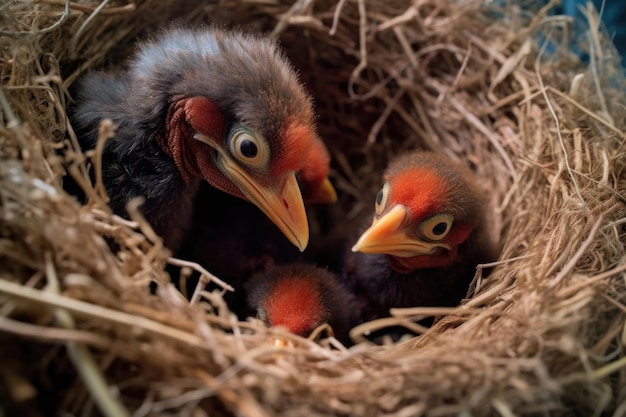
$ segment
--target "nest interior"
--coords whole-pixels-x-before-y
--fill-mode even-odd
[[[0,154],[0,328],[3,363],[0,372],[3,411],[82,415],[350,415],[558,415],[626,414],[625,249],[626,230],[624,136],[626,121],[624,84],[616,53],[598,27],[597,13],[587,9],[590,31],[580,38],[591,59],[586,67],[570,51],[570,21],[550,14],[552,4],[522,9],[514,4],[428,0],[408,1],[241,0],[190,5],[174,1],[105,2],[12,1],[0,7],[1,99]],[[458,308],[434,311],[418,308],[394,313],[402,320],[437,314],[443,318],[421,336],[402,343],[378,346],[362,342],[348,349],[329,338],[317,343],[262,326],[257,321],[237,322],[228,312],[219,292],[203,293],[206,302],[188,302],[172,284],[165,270],[169,255],[139,216],[126,220],[111,214],[97,185],[91,188],[92,203],[83,206],[61,189],[62,175],[81,174],[87,156],[79,152],[65,110],[71,99],[68,88],[86,70],[122,65],[138,42],[173,21],[191,25],[211,22],[277,37],[315,100],[319,132],[333,154],[332,178],[340,197],[332,222],[356,224],[371,213],[382,170],[392,156],[417,147],[442,152],[471,166],[490,198],[492,234],[502,249],[488,276],[479,268],[468,298]],[[112,253],[102,237],[113,236],[123,244],[119,252]],[[289,349],[272,345],[276,336],[292,341]],[[159,283],[156,295],[147,290],[151,282]]]

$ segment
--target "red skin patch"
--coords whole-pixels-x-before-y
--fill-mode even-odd
[[[386,206],[391,207],[395,204],[401,204],[409,208],[412,217],[414,220],[425,218],[441,210],[445,203],[449,190],[449,186],[433,170],[423,167],[419,167],[398,173],[391,181],[389,200]]]
[[[160,145],[165,152],[173,158],[186,184],[190,182],[192,178],[203,178],[207,180],[213,178],[217,170],[209,157],[208,146],[193,138],[194,133],[199,132],[211,138],[221,138],[223,134],[223,116],[217,107],[209,100],[202,98],[174,99],[168,110],[165,133],[156,137]]]
[[[228,193],[246,199],[243,194],[215,165],[211,155],[210,146],[192,137],[197,132],[213,139],[218,144],[223,141],[224,131],[224,120],[223,115],[217,106],[208,99],[200,97],[185,98],[181,97],[175,97],[168,110],[165,135],[156,137],[160,145],[165,152],[173,158],[185,183],[189,185],[194,178],[204,179],[216,188]]]
[[[300,173],[304,188],[314,193],[319,189],[323,181],[327,178],[329,169],[330,160],[330,156],[323,143],[320,140],[314,139],[308,157],[305,162],[305,165],[301,168]]]
[[[195,97],[184,100],[185,113],[186,119],[195,131],[200,132],[209,137],[221,139],[224,135],[223,128],[224,119],[222,114],[218,107],[210,100],[200,97]]]
[[[321,303],[319,289],[308,280],[296,277],[279,281],[274,287],[271,295],[268,299],[264,308],[267,314],[267,319],[272,326],[284,326],[292,333],[305,336],[321,322],[323,314],[323,307]]]
[[[320,140],[311,127],[295,123],[290,123],[283,131],[279,139],[282,146],[280,157],[274,160],[271,169],[274,176],[279,177],[288,172],[299,171],[304,167],[315,142]]]

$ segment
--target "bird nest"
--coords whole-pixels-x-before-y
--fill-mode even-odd
[[[624,134],[626,128],[625,89],[616,54],[600,31],[595,11],[586,10],[591,30],[576,37],[590,57],[586,67],[570,51],[571,21],[550,14],[551,5],[523,10],[503,2],[403,1],[241,0],[212,4],[169,0],[103,1],[11,1],[0,7],[1,103],[3,122],[0,128],[0,324],[1,338],[0,397],[4,415],[48,414],[103,415],[373,416],[516,415],[595,415],[615,409],[615,416],[626,413],[625,248],[626,232]],[[223,303],[221,291],[196,291],[188,302],[171,283],[165,268],[170,261],[184,265],[183,271],[201,268],[173,260],[133,206],[129,220],[111,214],[101,184],[83,184],[92,201],[84,207],[61,189],[64,174],[80,178],[86,158],[97,160],[98,151],[82,154],[64,111],[71,99],[66,89],[86,70],[122,64],[137,42],[173,20],[194,25],[209,20],[278,38],[315,100],[319,129],[333,156],[331,178],[339,193],[339,204],[329,209],[332,225],[353,225],[370,216],[382,169],[394,155],[419,147],[444,153],[471,166],[490,197],[489,215],[491,232],[501,249],[497,262],[479,267],[467,298],[458,308],[418,308],[392,311],[396,322],[409,326],[425,316],[437,316],[436,324],[414,339],[380,345],[363,342],[347,348],[329,337],[317,342],[266,328],[255,320],[238,322]],[[112,252],[102,236],[113,236],[121,248]],[[373,328],[374,322],[355,332],[356,339]],[[290,342],[286,348],[274,345],[275,337]],[[104,122],[101,128],[103,138],[112,127]],[[214,279],[207,271],[200,282]]]

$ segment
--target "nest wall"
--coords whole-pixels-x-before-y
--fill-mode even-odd
[[[624,251],[626,232],[624,133],[626,122],[624,83],[617,55],[602,32],[592,29],[584,38],[592,62],[585,66],[570,51],[567,19],[549,15],[550,6],[521,9],[515,5],[430,0],[408,1],[233,1],[195,4],[150,0],[103,3],[44,0],[36,2],[11,2],[2,7],[0,39],[3,123],[0,127],[0,327],[4,410],[54,411],[85,415],[355,415],[609,415],[626,414]],[[333,225],[355,225],[371,214],[382,171],[392,156],[418,147],[444,153],[471,166],[489,196],[493,239],[501,249],[497,263],[479,268],[467,298],[458,308],[394,310],[402,323],[433,315],[442,318],[421,336],[402,343],[378,346],[363,342],[347,349],[331,338],[318,343],[264,327],[255,321],[239,323],[230,315],[218,291],[200,294],[207,302],[186,301],[163,272],[170,256],[137,213],[129,220],[112,215],[100,187],[86,184],[91,203],[83,206],[61,189],[62,176],[82,177],[87,156],[80,152],[66,114],[71,84],[86,70],[122,65],[138,42],[173,21],[191,25],[211,22],[277,37],[315,101],[319,130],[333,156],[331,177],[341,199],[331,211]],[[270,343],[276,336],[292,341],[291,348],[279,348]],[[102,237],[113,236],[122,250],[112,253]],[[597,14],[587,10],[591,28],[597,27]],[[150,282],[159,283],[156,295],[149,292]]]

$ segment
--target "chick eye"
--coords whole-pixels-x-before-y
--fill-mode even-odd
[[[433,216],[427,219],[420,224],[419,228],[423,235],[427,238],[434,241],[439,241],[446,237],[450,230],[452,226],[454,219],[452,215],[448,213],[442,213]]]
[[[380,214],[384,208],[386,204],[388,196],[389,190],[389,183],[385,183],[382,188],[379,192],[376,197],[375,204],[375,208],[376,214]]]
[[[256,137],[248,131],[242,128],[234,129],[229,141],[230,153],[240,162],[247,165],[255,167],[260,167],[266,164],[269,157],[269,150],[266,143],[263,139]]]

